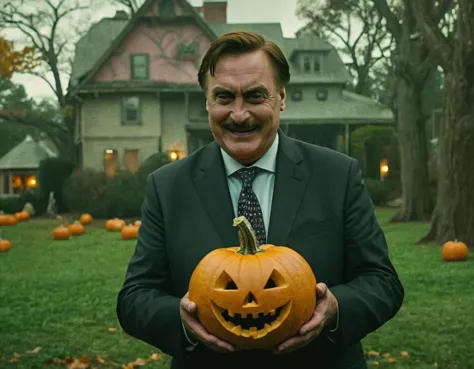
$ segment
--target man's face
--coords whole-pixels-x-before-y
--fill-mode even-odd
[[[264,155],[274,141],[280,123],[280,111],[284,111],[286,93],[284,88],[277,89],[274,71],[270,60],[264,51],[259,50],[238,55],[226,55],[221,57],[217,63],[214,77],[208,73],[206,107],[208,112],[210,128],[215,139],[219,146],[237,161],[245,165],[251,165]]]

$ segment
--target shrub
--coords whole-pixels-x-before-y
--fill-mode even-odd
[[[116,217],[136,217],[140,215],[141,207],[144,197],[144,188],[140,185],[139,178],[135,175],[127,171],[123,171],[118,173],[114,178],[108,180],[105,193],[105,216],[109,218]]]
[[[65,182],[63,190],[63,194],[65,202],[71,211],[81,213],[88,212],[95,217],[102,217],[105,213],[105,197],[106,185],[107,183],[105,174],[106,173],[89,168],[81,168],[75,170]]]
[[[375,206],[385,205],[392,200],[398,195],[396,182],[391,180],[387,180],[381,181],[376,179],[370,178],[365,178],[364,183]]]
[[[23,192],[20,196],[20,202],[22,205],[22,210],[24,205],[28,202],[32,204],[35,210],[35,216],[42,215],[46,210],[48,201],[48,197],[44,196],[42,192],[38,189],[30,189]]]
[[[149,174],[163,166],[169,163],[169,159],[167,153],[155,153],[148,157],[141,165],[137,173],[137,177],[142,184],[146,182],[146,179]]]
[[[19,196],[3,196],[5,197],[0,197],[0,211],[2,211],[6,214],[13,214],[13,213],[21,211],[24,205],[21,200]]]
[[[49,194],[52,190],[54,193],[58,212],[63,212],[68,210],[63,199],[63,186],[65,181],[71,174],[74,169],[74,164],[61,158],[46,158],[41,161],[39,167],[38,180],[40,193],[44,198],[49,198]]]

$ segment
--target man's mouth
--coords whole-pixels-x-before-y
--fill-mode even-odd
[[[227,128],[229,131],[235,134],[241,134],[250,133],[258,129],[256,128],[258,127],[249,127],[247,128]]]
[[[214,312],[222,324],[235,335],[246,337],[251,337],[255,339],[261,338],[271,331],[277,328],[289,313],[290,303],[287,303],[275,309],[268,312],[239,313],[231,312],[233,311],[225,309],[212,302]]]

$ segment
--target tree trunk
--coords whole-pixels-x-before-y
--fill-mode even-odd
[[[434,214],[430,231],[419,243],[434,241],[441,245],[449,240],[457,239],[464,242],[470,247],[474,247],[474,110],[474,68],[465,65],[461,68],[457,68],[456,58],[453,58],[454,69],[445,75],[445,95],[444,112],[441,122],[439,142],[438,175],[438,190],[437,205]],[[466,58],[462,64],[473,62]]]
[[[426,116],[423,110],[424,87],[427,80],[428,71],[419,72],[419,68],[424,59],[420,46],[410,39],[411,28],[408,21],[403,26],[403,34],[398,44],[398,53],[399,58],[397,68],[398,79],[397,84],[397,126],[400,155],[402,200],[402,206],[390,221],[394,222],[425,221],[429,220],[433,209],[433,202],[430,198],[429,190],[428,161],[428,151],[426,133]]]

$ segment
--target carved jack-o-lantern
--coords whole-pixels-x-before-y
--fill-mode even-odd
[[[295,335],[303,324],[309,320],[313,313],[316,305],[316,280],[311,268],[302,256],[295,251],[287,247],[267,244],[260,247],[251,226],[246,217],[237,217],[233,224],[239,228],[240,247],[232,247],[213,250],[202,259],[193,272],[189,287],[189,298],[196,303],[200,322],[212,334],[242,349],[271,349],[289,337]]]

